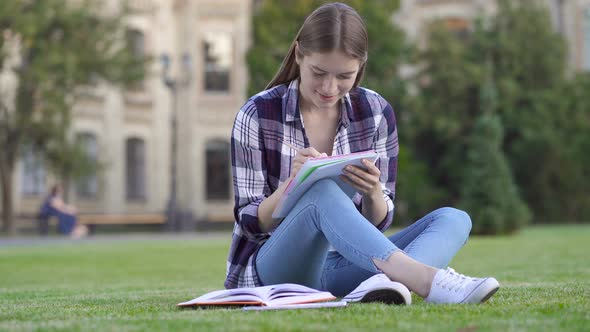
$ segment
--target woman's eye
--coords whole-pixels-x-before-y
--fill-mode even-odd
[[[313,72],[314,75],[318,77],[325,76],[325,73],[323,73]]]
[[[345,76],[340,76],[339,78],[343,80],[347,80],[352,78],[352,77],[347,75]]]

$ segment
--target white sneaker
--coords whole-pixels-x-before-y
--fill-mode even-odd
[[[499,282],[494,278],[474,278],[456,273],[451,267],[444,270],[439,270],[436,274],[432,283],[430,293],[425,299],[426,302],[437,303],[483,303],[496,293],[499,288]]]
[[[407,305],[411,304],[411,294],[407,287],[400,283],[392,281],[384,274],[377,274],[362,282],[359,286],[358,286],[349,294],[344,297],[343,300],[349,302],[360,302],[364,303],[371,302],[381,302],[386,304]]]

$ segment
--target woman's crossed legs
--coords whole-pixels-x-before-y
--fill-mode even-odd
[[[265,285],[290,282],[330,291],[337,296],[345,295],[369,277],[383,272],[392,280],[401,282],[421,296],[426,297],[437,282],[432,282],[442,278],[456,278],[450,282],[460,288],[478,287],[466,283],[467,278],[457,274],[443,275],[440,269],[447,265],[466,241],[471,228],[470,218],[465,212],[451,208],[442,208],[432,212],[400,232],[388,238],[361,215],[347,195],[331,180],[322,180],[315,184],[301,199],[260,250],[256,258],[257,273]],[[494,288],[495,279],[480,279],[487,283],[486,288]],[[450,301],[431,298],[433,302]],[[331,246],[337,251],[330,251]]]

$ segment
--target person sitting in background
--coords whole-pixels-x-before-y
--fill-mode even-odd
[[[42,204],[40,211],[40,231],[42,235],[47,235],[48,231],[48,222],[51,217],[56,217],[58,220],[58,231],[60,234],[67,235],[77,238],[87,235],[88,231],[86,225],[79,225],[77,222],[77,210],[74,206],[66,204],[62,198],[63,188],[59,185],[54,185],[51,189],[49,194]]]

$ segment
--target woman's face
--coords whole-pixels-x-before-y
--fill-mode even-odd
[[[306,108],[310,107],[313,109],[329,109],[334,107],[339,100],[351,90],[353,86],[360,67],[360,61],[345,54],[339,51],[334,51],[330,53],[311,53],[310,55],[295,58],[300,68],[300,84],[299,89]]]

